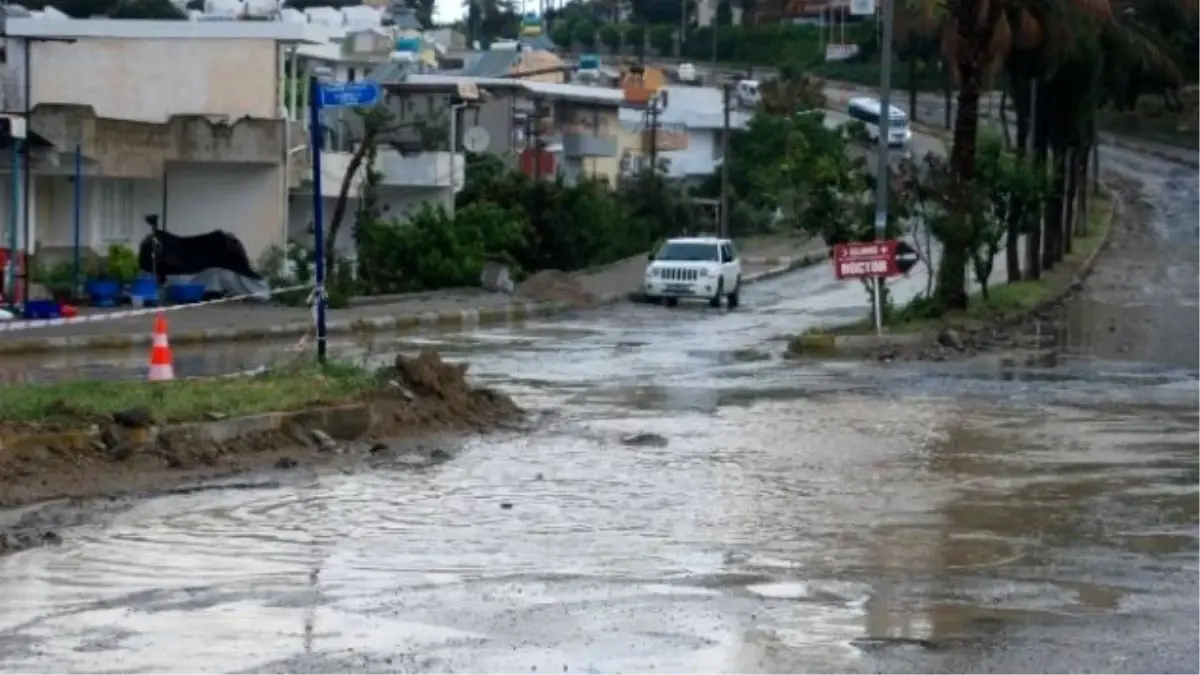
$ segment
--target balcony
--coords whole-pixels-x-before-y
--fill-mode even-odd
[[[405,156],[393,150],[380,149],[376,162],[376,168],[383,174],[382,183],[389,186],[402,187],[446,188],[463,185],[465,158],[461,153],[453,158],[449,152],[427,152]],[[451,178],[452,167],[454,176],[452,182]]]
[[[382,175],[381,185],[390,187],[407,188],[451,188],[451,157],[449,152],[428,152],[409,156],[405,156],[393,150],[380,148],[376,161],[376,168]],[[352,156],[351,152],[327,152],[322,154],[322,194],[327,197],[337,197]],[[455,188],[461,188],[464,178],[464,157],[460,153],[454,161]],[[355,198],[360,194],[361,176],[351,183],[350,197]]]
[[[596,134],[591,132],[564,132],[562,136],[562,146],[564,156],[574,158],[609,157],[615,157],[617,153],[617,140],[615,136],[611,135]]]

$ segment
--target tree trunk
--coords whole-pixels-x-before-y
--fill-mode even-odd
[[[1033,170],[1043,177],[1046,171],[1047,145],[1047,134],[1044,111],[1045,107],[1044,87],[1041,81],[1034,79],[1031,87],[1032,97],[1031,114],[1032,127]],[[1042,212],[1030,214],[1036,221],[1029,224],[1026,234],[1026,278],[1032,280],[1040,279],[1042,268],[1042,255],[1043,239]]]
[[[965,310],[969,303],[966,284],[966,269],[970,258],[969,251],[975,240],[975,224],[971,222],[974,198],[975,159],[979,121],[979,106],[993,32],[1002,10],[1002,3],[979,0],[957,0],[950,4],[956,24],[958,46],[955,61],[959,77],[959,91],[950,159],[952,218],[947,236],[943,238],[943,256],[938,272],[938,282],[935,295],[946,310]],[[988,8],[987,15],[981,19],[981,5]]]
[[[943,60],[944,82],[944,125],[946,129],[951,129],[953,125],[953,94],[954,86],[952,65],[948,58]]]
[[[1044,221],[1045,245],[1043,252],[1043,269],[1048,271],[1063,258],[1063,212],[1066,181],[1067,151],[1061,144],[1055,144],[1051,153],[1052,157],[1051,194],[1046,206]]]
[[[917,72],[917,52],[910,38],[909,52],[907,56],[907,60],[909,80],[908,86],[909,104],[909,119],[914,122],[919,122],[917,107],[918,101]]]
[[[331,284],[334,280],[336,256],[336,241],[347,209],[350,191],[369,148],[374,142],[374,136],[365,134],[363,140],[359,143],[349,161],[341,183],[337,200],[332,213],[328,234],[325,242],[326,276]],[[318,223],[314,226],[323,226]]]
[[[1008,88],[1003,86],[1001,92],[1001,98],[999,106],[999,118],[1004,146],[1008,150],[1012,150],[1012,140],[1009,128],[1006,110],[1007,106]]]
[[[1073,251],[1073,240],[1076,232],[1075,207],[1078,184],[1079,168],[1078,156],[1084,152],[1083,147],[1075,146],[1068,151],[1066,185],[1063,222],[1063,256],[1070,255]]]
[[[1018,163],[1022,164],[1027,161],[1027,156],[1030,116],[1030,81],[1026,78],[1014,75],[1011,79],[1013,94],[1013,103],[1017,118],[1016,154]],[[1027,209],[1026,205],[1018,203],[1007,213],[1005,250],[1008,282],[1013,283],[1022,279],[1020,259],[1020,241]],[[1004,114],[1003,98],[1000,113]],[[1007,142],[1007,122],[1004,127]]]
[[[1084,238],[1089,235],[1088,200],[1089,158],[1093,146],[1087,145],[1083,154],[1079,157],[1078,202],[1076,213],[1077,221],[1077,233]]]

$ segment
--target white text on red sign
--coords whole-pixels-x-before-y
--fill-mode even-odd
[[[839,268],[841,276],[887,275],[889,267],[887,260],[868,260],[866,261],[843,261],[839,262]]]
[[[846,247],[846,256],[851,258],[874,257],[888,254],[888,250],[885,246],[873,244],[865,245],[850,245]]]

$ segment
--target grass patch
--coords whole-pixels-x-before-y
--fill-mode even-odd
[[[103,420],[111,413],[140,407],[148,409],[158,422],[180,422],[197,421],[216,416],[235,416],[300,409],[317,405],[352,400],[376,388],[378,380],[372,373],[353,365],[332,363],[322,367],[311,365],[292,367],[253,376],[178,380],[169,382],[123,381],[74,381],[0,388],[0,424],[23,423],[48,424],[67,427],[84,425]]]
[[[911,306],[896,311],[894,317],[885,324],[885,333],[910,333],[936,330],[946,326],[968,330],[975,329],[998,317],[1031,311],[1071,284],[1083,264],[1104,240],[1111,222],[1112,205],[1107,197],[1097,196],[1090,201],[1089,226],[1087,235],[1074,237],[1072,252],[1052,270],[1044,273],[1039,280],[1000,284],[989,288],[989,298],[985,301],[979,292],[971,294],[967,311],[951,312],[936,318],[911,318],[908,314],[913,311]],[[831,333],[837,335],[861,335],[874,334],[874,321],[869,315],[858,322],[831,329],[814,329],[812,333]]]

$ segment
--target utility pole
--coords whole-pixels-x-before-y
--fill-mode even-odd
[[[727,239],[730,235],[728,215],[729,168],[729,148],[731,105],[731,84],[727,82],[723,85],[723,114],[722,153],[720,195],[720,236]]]
[[[686,38],[686,32],[688,9],[688,4],[689,0],[681,0],[681,10],[680,27],[677,45],[677,57],[681,59],[684,57],[684,45]]]
[[[649,149],[650,169],[653,174],[657,174],[658,136],[658,128],[660,111],[659,102],[659,94],[655,93],[650,99],[647,106],[647,121],[650,134],[649,143]]]
[[[718,35],[717,33],[719,25],[717,14],[714,10],[710,26],[711,30],[711,57],[710,76],[715,70],[717,61]]]
[[[876,203],[874,220],[875,238],[882,241],[885,237],[888,214],[888,204],[890,181],[889,158],[889,148],[891,128],[891,72],[892,64],[894,0],[883,0],[883,30],[881,50],[880,102],[878,155],[876,171],[875,199]],[[877,336],[883,334],[883,296],[884,284],[882,278],[875,276],[874,311]]]

